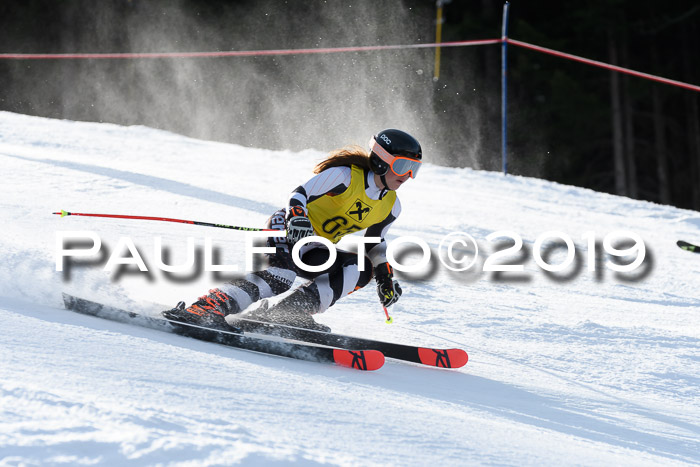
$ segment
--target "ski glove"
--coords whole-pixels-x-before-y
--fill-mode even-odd
[[[394,304],[398,300],[402,293],[402,290],[397,281],[393,279],[393,271],[388,262],[384,262],[375,267],[375,278],[377,285],[377,290],[380,301],[383,306],[387,307]]]
[[[314,230],[310,221],[303,209],[298,206],[291,207],[287,215],[287,238],[291,246],[295,244],[295,243],[303,238],[314,235]]]

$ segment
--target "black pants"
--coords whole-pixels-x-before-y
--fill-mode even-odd
[[[268,238],[267,246],[275,248],[275,253],[267,254],[267,266],[264,270],[247,274],[244,278],[234,280],[224,285],[219,289],[235,299],[242,311],[257,300],[271,297],[288,291],[297,277],[309,280],[302,287],[314,288],[321,302],[317,312],[322,312],[334,304],[338,299],[367,285],[373,276],[372,264],[367,256],[363,257],[365,271],[359,271],[357,254],[348,251],[338,250],[336,260],[325,270],[318,272],[305,271],[294,264],[286,236]],[[307,266],[318,266],[324,264],[331,254],[324,245],[310,243],[303,246],[300,253],[300,258]],[[273,214],[266,223],[266,228],[284,231],[286,227],[285,217],[286,213],[284,208]]]

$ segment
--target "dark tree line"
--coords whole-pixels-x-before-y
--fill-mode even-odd
[[[0,109],[48,117],[147,125],[199,137],[259,147],[327,150],[351,142],[365,143],[367,132],[393,125],[416,133],[433,163],[500,171],[500,45],[441,49],[440,79],[434,81],[434,50],[420,49],[321,55],[182,60],[76,60],[0,61]],[[700,210],[700,93],[613,72],[511,46],[509,50],[509,172],[538,177],[612,193]],[[8,0],[0,3],[0,53],[27,53],[196,51],[331,47],[434,42],[437,3],[433,0],[102,0]],[[700,5],[693,1],[609,0],[570,2],[512,0],[509,37],[538,45],[700,86]],[[443,42],[500,37],[503,3],[490,0],[454,0],[444,6]]]
[[[509,50],[510,60],[511,155],[516,173],[530,174],[565,183],[686,208],[700,210],[700,124],[698,108],[700,93],[617,73],[511,46]],[[545,47],[700,86],[700,3],[689,1],[620,0],[569,2],[515,2],[511,3],[510,37]],[[445,40],[497,36],[502,16],[502,4],[486,0],[471,2],[456,0],[446,5]],[[479,50],[479,62],[485,71],[476,77],[475,82],[489,83],[498,80],[498,57],[494,50]],[[477,101],[492,128],[500,116],[495,100]],[[499,150],[495,144],[484,154],[486,168],[497,169],[493,154]]]

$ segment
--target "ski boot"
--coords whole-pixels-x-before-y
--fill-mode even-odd
[[[255,324],[248,321],[236,321],[237,317],[260,322],[278,324],[324,332],[330,332],[331,328],[313,320],[312,314],[317,313],[320,307],[320,298],[314,286],[310,287],[303,286],[298,289],[271,307],[267,299],[262,300],[259,307],[255,309],[230,318],[230,323],[235,326],[239,326],[252,332]]]
[[[226,315],[240,312],[238,304],[229,296],[218,289],[211,289],[208,294],[201,297],[189,307],[185,307],[185,302],[180,301],[173,309],[161,312],[163,316],[168,319],[187,323],[209,328],[225,330],[230,328],[225,319]]]

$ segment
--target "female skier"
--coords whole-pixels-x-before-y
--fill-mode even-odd
[[[236,317],[279,323],[327,331],[327,327],[315,322],[311,315],[325,311],[342,297],[367,285],[373,276],[376,280],[379,299],[384,306],[393,305],[403,293],[387,260],[385,234],[400,213],[401,206],[395,192],[409,177],[414,179],[422,163],[422,148],[415,138],[400,130],[386,129],[371,138],[369,152],[357,146],[336,150],[314,168],[315,176],[292,192],[287,207],[276,212],[268,219],[266,229],[286,230],[286,236],[269,238],[267,244],[276,249],[276,253],[267,255],[268,265],[266,269],[226,283],[187,307],[182,301],[173,309],[162,313],[167,318],[210,327],[227,329],[226,316],[240,313],[256,301],[288,292],[297,276],[309,281],[270,307],[265,299],[259,308]],[[363,271],[359,271],[357,254],[338,249],[335,262],[324,271],[311,273],[298,267],[291,258],[293,244],[305,237],[317,235],[336,243],[345,235],[366,229],[366,237],[381,237],[380,243],[367,243]],[[320,242],[310,242],[300,248],[300,258],[306,265],[317,266],[325,263],[329,257],[329,250]]]

